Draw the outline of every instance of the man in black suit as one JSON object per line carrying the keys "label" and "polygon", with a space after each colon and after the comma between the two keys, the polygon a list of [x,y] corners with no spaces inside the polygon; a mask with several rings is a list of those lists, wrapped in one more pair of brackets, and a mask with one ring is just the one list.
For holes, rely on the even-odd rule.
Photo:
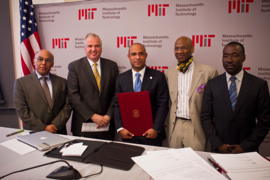
{"label": "man in black suit", "polygon": [[[102,47],[102,42],[98,35],[92,33],[86,34],[85,43],[85,52],[86,56],[69,64],[68,69],[69,69],[68,78],[68,96],[74,108],[73,110],[72,125],[71,130],[75,136],[81,136],[102,139],[113,140],[115,131],[113,119],[113,101],[115,85],[115,82],[118,75],[118,67],[115,62],[101,57]],[[82,128],[86,129],[90,125],[96,126],[94,130],[82,130]],[[98,132],[99,128],[109,127],[110,130]]]}
{"label": "man in black suit", "polygon": [[[162,142],[166,137],[164,129],[164,124],[168,111],[168,88],[164,74],[158,71],[149,68],[145,65],[147,54],[145,48],[142,44],[136,43],[129,47],[129,54],[127,55],[130,61],[132,68],[119,76],[116,83],[115,108],[115,124],[117,132],[121,135],[123,141],[126,142],[151,145],[162,146]],[[134,134],[123,127],[122,120],[120,112],[118,100],[117,93],[133,92],[136,91],[149,91],[150,98],[152,111],[153,123],[153,127],[145,132],[142,136],[134,136]],[[137,81],[140,81],[141,85],[141,89],[138,89],[135,82],[137,78],[136,73],[140,73]]]}
{"label": "man in black suit", "polygon": [[[267,82],[264,80],[250,74],[243,70],[243,63],[246,59],[244,47],[241,43],[235,42],[231,42],[224,47],[223,52],[223,66],[227,72],[209,81],[205,89],[202,106],[201,118],[202,124],[211,144],[212,151],[222,153],[239,153],[257,151],[259,146],[267,134],[270,128],[269,92]],[[256,117],[258,121],[256,125]]]}

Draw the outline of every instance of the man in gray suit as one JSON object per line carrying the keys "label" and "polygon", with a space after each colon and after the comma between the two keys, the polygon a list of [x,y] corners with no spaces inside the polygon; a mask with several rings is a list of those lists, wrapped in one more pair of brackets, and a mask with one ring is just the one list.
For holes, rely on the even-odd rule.
{"label": "man in gray suit", "polygon": [[66,123],[70,116],[72,108],[66,95],[67,95],[66,79],[60,77],[52,74],[50,74],[50,70],[54,63],[54,57],[49,51],[45,50],[40,50],[35,56],[35,63],[36,71],[26,76],[20,78],[15,81],[13,94],[13,98],[16,110],[18,115],[23,122],[24,129],[36,131],[42,131],[44,130],[49,132],[54,133],[66,134]]}
{"label": "man in gray suit", "polygon": [[[68,78],[68,96],[70,101],[74,108],[73,113],[71,130],[75,136],[81,136],[102,139],[113,140],[114,138],[115,129],[113,119],[113,100],[115,88],[115,82],[118,75],[118,65],[113,61],[100,57],[102,52],[102,42],[98,35],[92,33],[86,34],[85,43],[85,51],[86,57],[81,58],[69,64],[68,69],[69,69]],[[88,130],[90,125],[93,130]],[[108,131],[104,128],[109,127]],[[99,131],[100,127],[104,130]]]}

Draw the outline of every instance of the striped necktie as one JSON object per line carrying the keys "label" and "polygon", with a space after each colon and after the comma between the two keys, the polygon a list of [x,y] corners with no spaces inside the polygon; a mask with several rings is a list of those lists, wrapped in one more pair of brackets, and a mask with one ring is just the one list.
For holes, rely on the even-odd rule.
{"label": "striped necktie", "polygon": [[99,90],[100,92],[100,82],[101,80],[100,75],[97,69],[97,64],[96,63],[92,64],[94,65],[94,74],[97,84]]}
{"label": "striped necktie", "polygon": [[234,111],[237,100],[237,91],[236,84],[235,82],[236,78],[237,77],[234,76],[230,77],[231,83],[229,90],[229,94],[232,107],[233,111]]}
{"label": "striped necktie", "polygon": [[43,79],[42,86],[43,90],[47,101],[50,108],[51,110],[52,108],[52,100],[50,92],[48,85],[46,81],[47,77],[41,77],[42,81]]}

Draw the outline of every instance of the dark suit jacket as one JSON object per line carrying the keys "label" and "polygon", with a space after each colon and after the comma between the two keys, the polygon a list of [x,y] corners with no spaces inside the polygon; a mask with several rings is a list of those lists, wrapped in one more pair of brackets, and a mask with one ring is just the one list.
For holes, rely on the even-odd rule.
{"label": "dark suit jacket", "polygon": [[16,80],[14,86],[13,97],[14,103],[17,113],[23,122],[24,129],[36,131],[43,131],[48,124],[54,124],[58,129],[58,133],[66,134],[66,123],[70,116],[72,108],[67,97],[67,92],[66,79],[60,77],[52,74],[50,76],[52,84],[53,96],[53,107],[51,111],[48,105],[44,92],[35,72],[32,73],[32,74],[22,77]]}
{"label": "dark suit jacket", "polygon": [[[202,124],[211,144],[212,151],[214,151],[223,144],[239,144],[242,149],[246,152],[252,151],[256,151],[268,132],[270,128],[269,94],[267,83],[265,80],[256,77],[244,71],[243,79],[234,112],[232,109],[229,95],[226,77],[226,73],[223,74],[209,81],[205,89],[202,106],[201,118]],[[256,126],[256,117],[258,121]]]}
{"label": "dark suit jacket", "polygon": [[[151,103],[152,113],[154,123],[152,128],[155,130],[160,132],[159,137],[162,142],[166,137],[164,129],[164,124],[168,111],[168,88],[166,80],[164,74],[158,71],[146,67],[145,73],[143,79],[141,91],[149,91],[150,99]],[[134,92],[133,83],[132,70],[128,70],[120,75],[119,76],[116,83],[115,106],[115,123],[116,129],[123,127],[122,120],[120,112],[118,100],[117,93]]]}
{"label": "dark suit jacket", "polygon": [[73,107],[73,111],[72,124],[71,131],[76,134],[82,135],[81,131],[82,123],[87,122],[92,122],[91,117],[95,114],[103,115],[107,115],[111,117],[110,127],[110,131],[114,131],[113,112],[113,100],[115,87],[115,83],[118,73],[118,67],[116,63],[108,59],[100,58],[101,72],[101,88],[99,92],[96,80],[87,58],[84,57],[71,63],[70,63],[68,67],[69,71],[68,76],[68,96],[71,103]]}

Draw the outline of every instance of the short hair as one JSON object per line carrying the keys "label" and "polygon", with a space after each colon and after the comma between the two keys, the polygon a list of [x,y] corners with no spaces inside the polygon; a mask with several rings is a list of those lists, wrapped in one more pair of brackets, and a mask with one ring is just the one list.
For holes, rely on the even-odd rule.
{"label": "short hair", "polygon": [[45,50],[48,51],[52,59],[52,62],[54,62],[54,55],[49,51],[45,49],[42,49],[38,50],[35,54],[34,59],[37,59],[37,55],[41,50]]}
{"label": "short hair", "polygon": [[102,41],[100,37],[96,34],[92,33],[88,33],[85,38],[84,45],[86,45],[86,42],[85,42],[87,38],[98,38],[100,42],[100,46],[102,46]]}
{"label": "short hair", "polygon": [[245,49],[243,45],[244,44],[242,44],[238,42],[233,41],[229,43],[225,46],[225,47],[229,45],[239,45],[241,48],[244,56],[245,54]]}
{"label": "short hair", "polygon": [[146,54],[146,49],[144,45],[140,43],[133,43],[128,49],[128,55],[130,52],[130,47],[134,45],[139,45],[143,46],[143,47],[145,51]]}

